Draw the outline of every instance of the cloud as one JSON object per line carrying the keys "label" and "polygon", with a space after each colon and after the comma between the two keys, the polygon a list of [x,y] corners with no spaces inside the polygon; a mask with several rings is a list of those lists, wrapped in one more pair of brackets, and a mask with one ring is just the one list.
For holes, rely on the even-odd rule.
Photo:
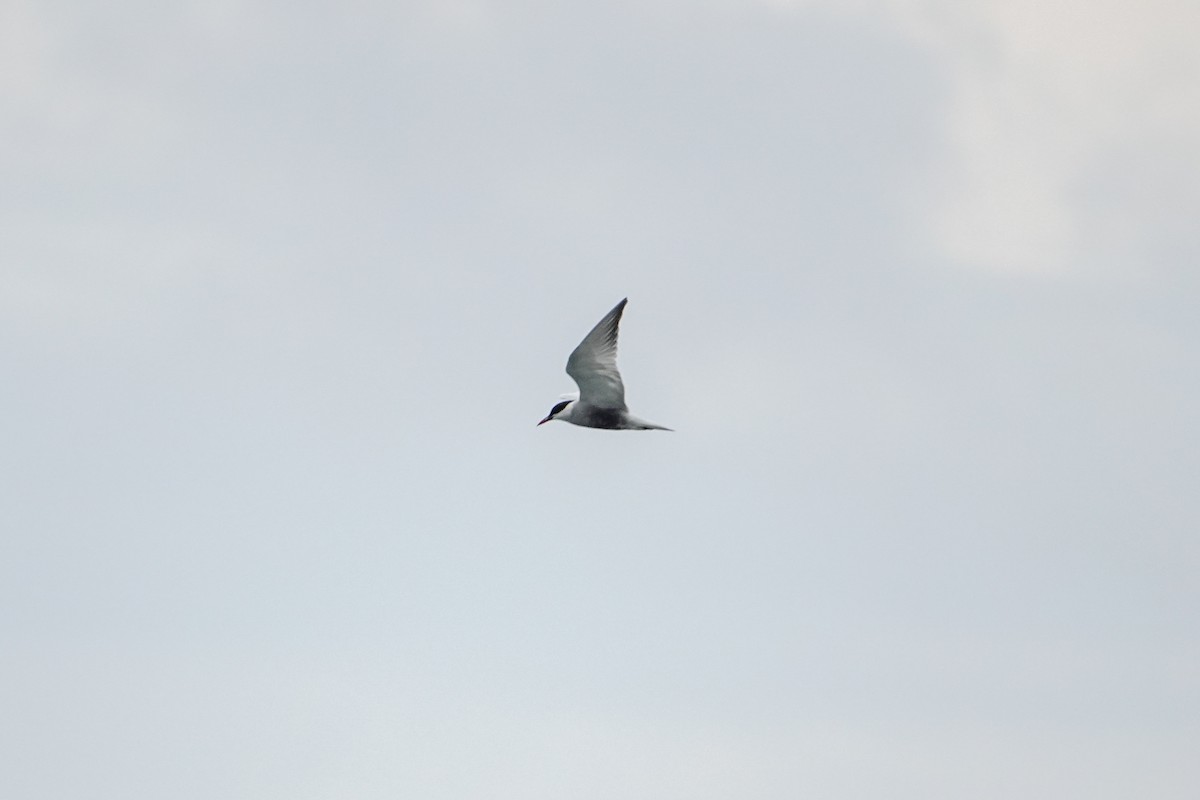
{"label": "cloud", "polygon": [[[1166,0],[1133,6],[1118,2],[1046,4],[998,2],[967,5],[903,0],[892,7],[909,29],[942,56],[951,76],[952,100],[947,119],[947,154],[929,206],[929,230],[947,257],[956,262],[1006,272],[1059,273],[1085,269],[1120,241],[1106,219],[1080,197],[1080,189],[1100,173],[1122,167],[1114,162],[1125,148],[1154,151],[1183,131],[1192,142],[1200,132],[1200,105],[1195,104],[1200,58],[1185,33],[1200,24],[1200,10]],[[1159,156],[1193,172],[1198,168],[1194,152],[1169,148]],[[1128,196],[1123,213],[1136,214],[1144,200]],[[1145,162],[1128,166],[1139,173],[1154,169]]]}
{"label": "cloud", "polygon": [[[1184,187],[1196,184],[1200,165],[1194,143],[1200,135],[1200,60],[1191,33],[1200,27],[1200,6],[1165,0],[1132,5],[1114,0],[1039,3],[1029,0],[959,4],[945,0],[894,0],[846,5],[815,0],[763,0],[763,5],[776,10],[820,9],[854,16],[873,26],[889,27],[931,51],[942,65],[949,93],[943,128],[944,152],[940,164],[918,192],[925,210],[923,228],[928,242],[954,264],[1016,274],[1063,274],[1118,263],[1125,269],[1147,266],[1135,239],[1142,226],[1126,222],[1131,218],[1152,221],[1183,202],[1194,209],[1199,197]],[[1161,191],[1130,191],[1118,208],[1090,203],[1089,188],[1098,182],[1133,187],[1149,184]],[[1174,225],[1166,234],[1183,235]]]}

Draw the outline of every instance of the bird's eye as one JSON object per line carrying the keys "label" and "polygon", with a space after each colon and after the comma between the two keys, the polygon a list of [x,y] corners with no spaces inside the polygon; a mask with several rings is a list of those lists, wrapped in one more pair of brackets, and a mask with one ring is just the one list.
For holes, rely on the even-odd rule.
{"label": "bird's eye", "polygon": [[550,415],[553,416],[560,412],[567,406],[569,401],[564,401],[558,403],[551,408]]}

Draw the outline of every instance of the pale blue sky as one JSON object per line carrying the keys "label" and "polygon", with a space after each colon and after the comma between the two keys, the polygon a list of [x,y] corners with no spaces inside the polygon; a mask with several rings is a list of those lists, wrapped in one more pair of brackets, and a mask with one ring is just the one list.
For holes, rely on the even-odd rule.
{"label": "pale blue sky", "polygon": [[[860,2],[418,3],[92,3],[10,0],[0,10],[0,412],[0,637],[0,796],[18,798],[573,798],[1188,798],[1200,788],[1200,499],[1200,324],[1197,319],[1200,195],[1200,13],[1173,3]],[[621,362],[633,410],[677,433],[617,433],[535,423],[572,383],[562,370],[571,347],[624,295]]]}

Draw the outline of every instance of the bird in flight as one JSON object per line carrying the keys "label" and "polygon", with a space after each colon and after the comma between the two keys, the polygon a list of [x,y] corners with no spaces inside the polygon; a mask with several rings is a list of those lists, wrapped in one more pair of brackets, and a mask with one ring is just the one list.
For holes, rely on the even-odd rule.
{"label": "bird in flight", "polygon": [[554,420],[560,420],[587,427],[617,430],[673,430],[637,418],[630,414],[625,402],[623,382],[616,365],[618,328],[628,298],[621,301],[600,321],[572,352],[567,362],[566,371],[579,387],[578,399],[565,399],[554,405],[548,414],[538,425]]}

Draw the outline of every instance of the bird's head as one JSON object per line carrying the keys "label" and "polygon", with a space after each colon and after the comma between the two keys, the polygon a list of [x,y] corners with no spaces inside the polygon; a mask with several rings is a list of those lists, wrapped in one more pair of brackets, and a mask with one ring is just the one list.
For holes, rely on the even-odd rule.
{"label": "bird's head", "polygon": [[562,400],[554,405],[551,409],[548,415],[537,424],[540,425],[555,419],[562,419],[569,413],[568,409],[574,404],[575,400]]}

